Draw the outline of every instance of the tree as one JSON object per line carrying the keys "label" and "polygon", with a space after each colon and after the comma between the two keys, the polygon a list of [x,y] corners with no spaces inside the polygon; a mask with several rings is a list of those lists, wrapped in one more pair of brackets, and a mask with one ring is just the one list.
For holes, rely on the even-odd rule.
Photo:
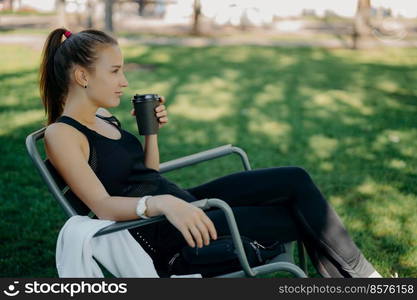
{"label": "tree", "polygon": [[111,32],[113,32],[113,8],[114,0],[105,0],[105,30]]}
{"label": "tree", "polygon": [[371,28],[371,24],[370,20],[371,14],[371,0],[358,0],[357,5],[357,9],[354,22],[353,37],[353,48],[356,49],[358,48],[358,43],[361,38],[368,37],[371,33],[372,29]]}
{"label": "tree", "polygon": [[94,2],[93,4],[92,0],[87,0],[87,22],[86,27],[89,28],[93,28],[94,26],[93,13],[94,15]]}
{"label": "tree", "polygon": [[191,33],[193,35],[199,35],[200,33],[200,26],[201,8],[201,1],[199,0],[194,0],[193,11],[193,21]]}
{"label": "tree", "polygon": [[4,10],[10,10],[10,11],[14,10],[13,0],[9,0],[5,1],[2,2],[4,2],[3,6],[4,4]]}
{"label": "tree", "polygon": [[145,8],[148,3],[148,1],[144,0],[137,0],[137,1],[139,5],[138,12],[139,16],[144,16]]}
{"label": "tree", "polygon": [[65,28],[67,28],[67,20],[65,8],[66,6],[66,0],[56,0],[55,3],[56,10],[58,13],[58,22],[59,26],[61,26]]}

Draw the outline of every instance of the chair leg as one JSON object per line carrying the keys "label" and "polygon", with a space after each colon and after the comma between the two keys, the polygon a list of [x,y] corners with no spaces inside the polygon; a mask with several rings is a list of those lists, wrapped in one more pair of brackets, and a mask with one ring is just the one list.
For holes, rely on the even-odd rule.
{"label": "chair leg", "polygon": [[299,259],[300,263],[300,267],[304,272],[308,277],[307,263],[306,260],[306,251],[302,241],[301,240],[297,240],[298,252]]}

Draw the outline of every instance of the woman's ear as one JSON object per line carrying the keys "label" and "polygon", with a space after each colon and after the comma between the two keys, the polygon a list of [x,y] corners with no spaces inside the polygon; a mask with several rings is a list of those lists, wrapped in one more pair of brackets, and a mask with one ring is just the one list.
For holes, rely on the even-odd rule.
{"label": "woman's ear", "polygon": [[74,77],[75,83],[76,83],[83,87],[87,85],[88,85],[88,74],[85,68],[79,66],[75,66],[74,69],[74,73],[73,71]]}

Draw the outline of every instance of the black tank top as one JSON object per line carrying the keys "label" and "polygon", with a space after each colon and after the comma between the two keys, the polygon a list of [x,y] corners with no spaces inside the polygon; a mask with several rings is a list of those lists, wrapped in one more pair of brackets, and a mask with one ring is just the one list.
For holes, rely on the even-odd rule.
{"label": "black tank top", "polygon": [[62,122],[74,127],[85,135],[89,144],[90,152],[88,163],[106,189],[110,196],[140,197],[146,195],[151,195],[170,194],[189,202],[198,200],[193,195],[162,176],[158,171],[147,167],[144,162],[144,150],[139,139],[128,131],[122,129],[120,121],[114,116],[110,117],[96,116],[115,126],[121,134],[121,139],[112,139],[104,136],[90,129],[69,116],[61,115],[56,122]]}

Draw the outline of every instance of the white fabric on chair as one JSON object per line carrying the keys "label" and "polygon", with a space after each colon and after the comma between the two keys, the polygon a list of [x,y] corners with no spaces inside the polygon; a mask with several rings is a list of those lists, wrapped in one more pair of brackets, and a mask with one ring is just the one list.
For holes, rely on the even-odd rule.
{"label": "white fabric on chair", "polygon": [[103,228],[115,222],[114,221],[93,219],[87,216],[77,216],[70,217],[60,231],[58,236],[56,248],[56,265],[59,277],[84,277],[103,278],[104,276],[98,264],[94,259],[95,258],[111,273],[116,277],[138,277],[159,278],[151,258],[140,245],[131,235],[127,229],[104,235],[93,238],[94,234]]}

